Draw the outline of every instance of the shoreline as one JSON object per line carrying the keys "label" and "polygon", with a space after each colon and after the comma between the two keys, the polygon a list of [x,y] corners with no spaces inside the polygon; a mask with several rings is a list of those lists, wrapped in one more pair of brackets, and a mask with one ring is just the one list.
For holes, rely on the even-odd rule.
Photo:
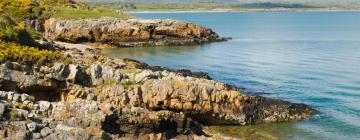
{"label": "shoreline", "polygon": [[329,9],[325,8],[327,9],[257,9],[239,10],[178,10],[180,11],[173,10],[175,11],[169,10],[150,10],[132,11],[124,11],[124,13],[132,14],[136,14],[157,13],[231,13],[250,12],[360,12],[360,9],[354,9],[350,10],[344,9]]}

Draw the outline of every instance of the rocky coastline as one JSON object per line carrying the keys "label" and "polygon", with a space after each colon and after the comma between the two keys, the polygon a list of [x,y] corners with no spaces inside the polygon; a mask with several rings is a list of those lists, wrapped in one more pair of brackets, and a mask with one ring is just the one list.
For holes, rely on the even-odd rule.
{"label": "rocky coastline", "polygon": [[[114,59],[101,55],[100,50],[68,43],[45,42],[39,42],[41,49],[51,50],[61,54],[65,57],[71,58],[71,62],[58,62],[41,65],[23,64],[10,61],[0,63],[0,139],[19,140],[36,139],[43,140],[66,139],[81,139],[85,140],[100,139],[204,139],[212,139],[210,134],[203,131],[202,126],[207,125],[250,125],[262,123],[271,123],[302,120],[311,116],[316,111],[305,104],[300,104],[257,96],[250,96],[243,93],[237,87],[214,81],[205,73],[186,70],[173,70],[161,67],[154,67],[138,61],[129,59]],[[75,20],[50,19],[45,22],[45,36],[50,40],[64,41],[73,43],[90,42],[105,43],[121,47],[178,45],[225,40],[210,29],[188,23],[169,20],[129,20],[125,21],[108,18],[95,19]]]}
{"label": "rocky coastline", "polygon": [[242,93],[236,88],[225,84],[214,81],[209,78],[188,72],[173,72],[162,69],[154,69],[143,63],[128,59],[114,59],[103,56],[94,50],[88,49],[82,51],[75,49],[67,49],[63,47],[54,47],[75,60],[71,64],[57,63],[41,66],[22,65],[15,62],[7,62],[0,65],[0,120],[0,138],[5,139],[168,139],[172,138],[181,139],[206,139],[209,135],[202,131],[202,125],[241,125],[298,120],[309,117],[314,111],[308,105],[298,104],[256,96],[249,96]]}

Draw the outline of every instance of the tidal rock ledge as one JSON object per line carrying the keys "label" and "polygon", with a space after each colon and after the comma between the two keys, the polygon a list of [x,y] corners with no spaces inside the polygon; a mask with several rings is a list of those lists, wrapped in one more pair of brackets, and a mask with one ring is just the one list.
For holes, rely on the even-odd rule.
{"label": "tidal rock ledge", "polygon": [[190,23],[172,20],[146,20],[136,19],[122,20],[106,17],[97,19],[67,20],[52,18],[45,22],[45,36],[50,39],[55,40],[75,43],[88,42],[95,42],[109,44],[121,47],[142,46],[153,46],[176,45],[183,45],[198,44],[216,41],[223,41],[227,39],[221,37],[210,29]]}
{"label": "tidal rock ledge", "polygon": [[305,119],[315,111],[308,106],[303,104],[297,104],[284,101],[245,95],[235,88],[206,78],[197,78],[191,75],[184,76],[183,74],[164,70],[152,70],[142,66],[139,62],[126,59],[112,59],[98,54],[94,51],[87,49],[84,53],[74,49],[70,50],[64,49],[63,53],[74,59],[73,64],[58,63],[40,66],[31,66],[23,65],[13,62],[7,62],[0,65],[0,139],[115,139],[205,139],[209,136],[202,131],[202,125],[243,125]]}

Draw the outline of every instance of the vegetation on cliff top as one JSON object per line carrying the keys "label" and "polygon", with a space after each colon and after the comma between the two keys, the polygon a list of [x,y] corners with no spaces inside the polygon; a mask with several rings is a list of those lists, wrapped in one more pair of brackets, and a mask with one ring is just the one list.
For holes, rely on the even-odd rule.
{"label": "vegetation on cliff top", "polygon": [[117,18],[122,19],[127,19],[130,17],[126,14],[122,13],[118,13],[113,10],[111,10],[101,7],[97,7],[82,9],[78,9],[62,6],[58,6],[54,8],[54,14],[51,16],[54,17],[69,19],[73,19],[92,18],[99,18],[104,16]]}
{"label": "vegetation on cliff top", "polygon": [[25,28],[25,25],[29,25],[30,20],[38,20],[41,22],[51,17],[59,17],[67,19],[90,18],[98,18],[103,16],[107,16],[112,17],[123,19],[127,19],[130,17],[123,13],[101,7],[95,6],[90,6],[84,2],[77,3],[72,0],[0,0],[0,39],[13,42],[17,42],[23,45],[30,45],[34,43],[31,37],[38,39],[41,37],[41,33],[40,33],[28,28]]}
{"label": "vegetation on cliff top", "polygon": [[104,16],[114,17],[124,19],[129,18],[126,14],[118,13],[113,10],[98,7],[90,6],[83,2],[78,3],[71,0],[1,0],[0,3],[0,63],[7,61],[11,61],[18,62],[22,64],[33,64],[37,65],[53,63],[58,61],[67,63],[71,62],[71,59],[63,56],[59,53],[55,51],[40,49],[39,44],[34,40],[42,37],[41,33],[29,28],[28,26],[31,20],[37,20],[41,22],[51,17],[58,17],[70,19],[85,18],[96,18]]}
{"label": "vegetation on cliff top", "polygon": [[24,19],[31,18],[35,12],[38,8],[35,1],[33,0],[1,0],[0,3],[0,16],[9,21],[13,23],[10,24],[17,24],[21,22],[23,22]]}
{"label": "vegetation on cliff top", "polygon": [[27,21],[25,20],[30,20],[37,19],[42,21],[51,17],[57,17],[73,19],[76,18],[96,18],[104,16],[116,17],[117,18],[126,19],[130,17],[123,13],[110,9],[97,6],[91,6],[84,2],[76,2],[72,0],[0,0],[0,17],[7,20],[11,24],[15,25]]}

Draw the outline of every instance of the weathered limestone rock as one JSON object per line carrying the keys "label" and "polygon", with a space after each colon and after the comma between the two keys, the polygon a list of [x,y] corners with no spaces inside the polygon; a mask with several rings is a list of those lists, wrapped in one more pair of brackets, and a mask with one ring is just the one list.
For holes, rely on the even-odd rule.
{"label": "weathered limestone rock", "polygon": [[41,136],[44,137],[45,137],[49,135],[54,132],[54,130],[49,128],[50,127],[47,127],[43,128],[40,132]]}
{"label": "weathered limestone rock", "polygon": [[39,110],[43,112],[45,112],[49,110],[51,106],[51,103],[47,101],[40,101],[38,102],[39,106]]}
{"label": "weathered limestone rock", "polygon": [[210,29],[189,23],[171,20],[140,20],[138,19],[122,20],[106,17],[107,18],[93,19],[71,20],[66,20],[51,18],[45,22],[45,36],[51,39],[56,40],[70,42],[95,42],[106,43],[118,46],[136,46],[151,45],[155,46],[172,45],[195,44],[203,43],[213,41],[220,41],[225,39],[220,37]]}
{"label": "weathered limestone rock", "polygon": [[31,132],[35,131],[36,129],[36,123],[34,122],[30,122],[32,123],[28,123],[27,126],[28,130]]}
{"label": "weathered limestone rock", "polygon": [[3,117],[4,114],[7,106],[6,105],[6,104],[1,101],[0,102],[0,118]]}
{"label": "weathered limestone rock", "polygon": [[49,77],[57,80],[62,81],[66,80],[67,76],[68,77],[70,73],[69,65],[65,64],[57,63],[55,63],[53,67],[50,69],[50,73]]}
{"label": "weathered limestone rock", "polygon": [[53,81],[51,79],[45,78],[47,79],[39,78],[34,75],[24,75],[24,73],[20,71],[10,69],[2,65],[1,67],[0,65],[0,86],[7,90],[20,90],[28,92],[37,91],[47,91],[56,90],[58,85]]}
{"label": "weathered limestone rock", "polygon": [[58,102],[56,106],[53,110],[52,113],[51,117],[55,119],[56,120],[63,121],[63,125],[64,124],[71,126],[86,128],[87,127],[101,127],[102,122],[105,120],[105,114],[100,111],[98,105],[95,101],[89,101],[78,99],[74,100],[76,101],[68,102]]}

